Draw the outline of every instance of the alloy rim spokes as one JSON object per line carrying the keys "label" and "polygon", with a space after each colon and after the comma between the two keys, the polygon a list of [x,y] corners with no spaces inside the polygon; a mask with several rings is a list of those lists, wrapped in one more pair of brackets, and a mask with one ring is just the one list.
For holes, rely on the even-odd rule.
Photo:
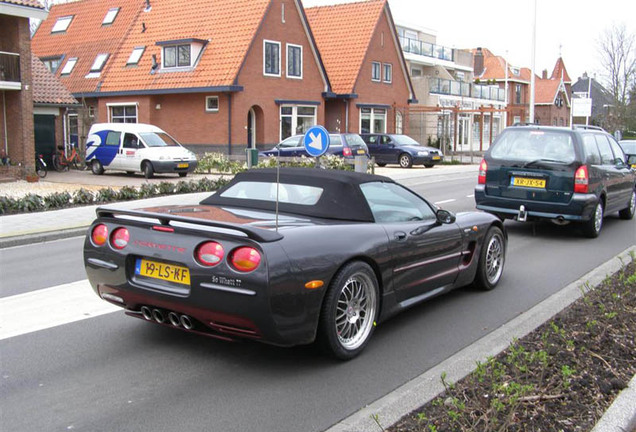
{"label": "alloy rim spokes", "polygon": [[497,234],[490,239],[488,246],[486,260],[486,269],[488,281],[491,283],[495,283],[501,275],[503,267],[503,256],[504,252],[503,247],[503,242],[500,236]]}
{"label": "alloy rim spokes", "polygon": [[335,324],[338,338],[343,347],[347,349],[354,349],[360,346],[366,339],[372,328],[376,305],[375,294],[371,281],[364,274],[357,274],[349,278],[342,288],[337,303]]}
{"label": "alloy rim spokes", "polygon": [[603,218],[603,208],[601,203],[600,202],[597,206],[595,216],[595,228],[596,232],[600,232],[602,226]]}

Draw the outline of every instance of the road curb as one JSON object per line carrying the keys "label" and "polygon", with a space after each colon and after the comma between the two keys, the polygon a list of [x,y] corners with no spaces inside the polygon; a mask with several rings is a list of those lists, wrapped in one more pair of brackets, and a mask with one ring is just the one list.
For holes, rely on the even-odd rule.
{"label": "road curb", "polygon": [[[457,382],[472,372],[478,361],[485,362],[488,357],[497,355],[509,346],[513,340],[522,338],[577,300],[587,291],[599,285],[606,277],[619,271],[624,264],[632,260],[631,254],[636,253],[636,246],[632,246],[538,304],[526,312],[485,336],[469,346],[388,394],[329,428],[324,432],[364,432],[378,429],[378,422],[384,429],[394,424],[404,416],[435,398],[445,390],[439,377],[445,372],[447,382]],[[620,415],[610,408],[598,424],[605,423],[613,425],[622,420],[621,426],[636,423],[636,405],[633,401],[636,396],[636,385],[632,379],[630,392],[625,391],[619,394],[615,402]],[[595,429],[594,432],[626,431],[631,429],[612,426],[612,429]],[[618,402],[624,398],[625,402]]]}
{"label": "road curb", "polygon": [[0,238],[0,249],[31,244],[57,240],[86,235],[86,231],[90,225],[80,227],[76,228],[55,230],[56,231],[43,232]]}

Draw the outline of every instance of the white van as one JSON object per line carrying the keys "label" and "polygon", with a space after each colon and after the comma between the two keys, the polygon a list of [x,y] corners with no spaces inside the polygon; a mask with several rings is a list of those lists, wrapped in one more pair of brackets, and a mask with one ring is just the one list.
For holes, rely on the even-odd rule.
{"label": "white van", "polygon": [[150,178],[156,173],[178,173],[179,177],[184,177],[190,172],[194,171],[198,164],[196,155],[184,147],[168,134],[156,126],[138,123],[96,123],[91,126],[86,146],[86,162],[94,174],[101,175],[105,169],[114,170],[122,170],[131,174],[135,172],[142,172],[146,178]]}

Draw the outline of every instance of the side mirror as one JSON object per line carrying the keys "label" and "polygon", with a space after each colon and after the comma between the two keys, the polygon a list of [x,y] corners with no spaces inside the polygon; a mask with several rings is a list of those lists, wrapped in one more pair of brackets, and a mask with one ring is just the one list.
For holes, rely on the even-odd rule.
{"label": "side mirror", "polygon": [[452,212],[445,210],[440,209],[436,213],[436,218],[439,224],[451,224],[455,222],[456,221],[456,217]]}

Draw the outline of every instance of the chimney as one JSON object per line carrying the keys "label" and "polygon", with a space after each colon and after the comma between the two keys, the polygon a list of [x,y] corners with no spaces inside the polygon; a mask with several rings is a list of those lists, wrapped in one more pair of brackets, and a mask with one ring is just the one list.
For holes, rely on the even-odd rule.
{"label": "chimney", "polygon": [[481,47],[478,47],[474,55],[474,76],[477,77],[481,76],[484,71],[484,58],[483,54],[482,49]]}
{"label": "chimney", "polygon": [[542,72],[542,79],[546,80],[548,77],[548,73],[547,69],[544,69]]}

